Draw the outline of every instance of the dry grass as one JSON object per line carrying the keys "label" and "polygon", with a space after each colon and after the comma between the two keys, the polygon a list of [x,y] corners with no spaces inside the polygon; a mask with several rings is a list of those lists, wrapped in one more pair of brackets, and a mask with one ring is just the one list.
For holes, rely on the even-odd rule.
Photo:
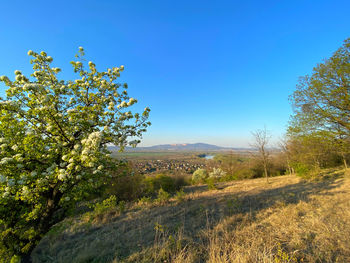
{"label": "dry grass", "polygon": [[185,189],[186,195],[181,203],[174,199],[164,206],[144,205],[131,207],[123,214],[112,212],[106,213],[91,223],[87,222],[84,218],[66,220],[63,224],[63,231],[46,235],[33,254],[33,262],[241,262],[350,262],[350,179],[345,177],[331,177],[335,174],[328,171],[323,175],[329,179],[314,181],[305,181],[295,176],[284,176],[271,178],[269,184],[263,179],[237,181],[219,185],[217,190],[208,191],[206,186],[189,187]]}

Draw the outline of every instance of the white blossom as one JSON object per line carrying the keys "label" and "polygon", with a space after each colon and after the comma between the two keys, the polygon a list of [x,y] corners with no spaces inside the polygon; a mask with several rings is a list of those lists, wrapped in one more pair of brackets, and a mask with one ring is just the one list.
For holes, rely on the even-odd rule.
{"label": "white blossom", "polygon": [[81,147],[81,145],[77,144],[75,144],[74,147],[75,150],[79,150]]}
{"label": "white blossom", "polygon": [[128,106],[132,105],[137,102],[137,100],[133,98],[130,98],[128,103],[127,104]]}
{"label": "white blossom", "polygon": [[13,158],[8,157],[4,157],[4,159],[3,157],[0,163],[0,164],[4,164],[2,165],[7,164],[12,161],[13,161]]}
{"label": "white blossom", "polygon": [[61,182],[62,181],[65,179],[66,175],[64,174],[58,174],[58,178]]}
{"label": "white blossom", "polygon": [[18,150],[18,149],[19,148],[16,144],[12,146],[11,149],[15,151]]}
{"label": "white blossom", "polygon": [[22,189],[22,194],[25,196],[29,194],[29,188],[27,186],[23,186]]}

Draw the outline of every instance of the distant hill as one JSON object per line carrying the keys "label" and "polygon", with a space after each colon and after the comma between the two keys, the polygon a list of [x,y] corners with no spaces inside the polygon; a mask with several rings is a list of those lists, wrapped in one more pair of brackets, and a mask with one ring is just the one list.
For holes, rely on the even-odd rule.
{"label": "distant hill", "polygon": [[205,150],[219,150],[224,149],[226,148],[214,145],[202,143],[198,143],[190,144],[184,143],[186,144],[168,144],[158,145],[147,147],[138,147],[140,148],[152,150],[167,150],[172,151],[185,150],[189,151],[189,150],[193,151],[200,150],[200,151]]}
{"label": "distant hill", "polygon": [[[234,150],[239,151],[250,150],[247,148],[235,148],[223,147],[215,145],[203,143],[194,143],[192,144],[186,143],[182,144],[167,144],[157,145],[145,147],[138,147],[134,148],[130,147],[126,147],[125,151],[129,152],[140,151],[146,151],[144,152],[153,151],[225,151]],[[114,151],[118,151],[119,148],[111,145],[110,150]]]}

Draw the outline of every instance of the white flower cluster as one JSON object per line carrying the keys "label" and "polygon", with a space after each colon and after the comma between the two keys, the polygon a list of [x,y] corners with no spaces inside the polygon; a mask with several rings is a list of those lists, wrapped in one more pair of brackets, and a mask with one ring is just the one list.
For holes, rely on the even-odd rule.
{"label": "white flower cluster", "polygon": [[4,150],[8,145],[5,143],[4,143],[0,145],[0,148]]}
{"label": "white flower cluster", "polygon": [[98,131],[94,132],[92,132],[88,137],[87,139],[84,139],[81,141],[83,149],[82,148],[81,159],[82,161],[88,163],[89,168],[94,166],[94,161],[95,161],[93,157],[95,152],[99,151],[100,145],[102,138],[102,132]]}
{"label": "white flower cluster", "polygon": [[60,68],[56,67],[57,68],[52,68],[52,70],[56,73],[58,73],[62,70]]}
{"label": "white flower cluster", "polygon": [[[23,85],[23,89],[24,91],[37,90],[42,87],[40,84],[34,83],[25,83],[27,84]],[[34,73],[35,77],[36,76],[38,75]]]}
{"label": "white flower cluster", "polygon": [[136,103],[138,101],[136,99],[132,98],[130,98],[128,103],[126,104],[129,106],[130,106]]}
{"label": "white flower cluster", "polygon": [[18,162],[22,162],[23,160],[22,154],[17,154],[13,156],[13,160],[14,159]]}
{"label": "white flower cluster", "polygon": [[23,186],[22,189],[22,195],[27,196],[30,194],[29,188],[27,186]]}
{"label": "white flower cluster", "polygon": [[1,159],[0,164],[3,165],[7,164],[13,161],[13,158],[7,157],[5,157]]}
{"label": "white flower cluster", "polygon": [[213,168],[213,171],[209,173],[209,177],[214,178],[219,178],[224,176],[227,174],[220,168]]}
{"label": "white flower cluster", "polygon": [[117,107],[118,109],[121,108],[126,107],[128,105],[126,101],[122,101]]}
{"label": "white flower cluster", "polygon": [[19,147],[17,146],[19,145],[14,144],[11,148],[12,150],[17,151]]}
{"label": "white flower cluster", "polygon": [[111,101],[109,104],[108,109],[112,111],[113,109],[114,111],[114,102]]}
{"label": "white flower cluster", "polygon": [[58,174],[58,179],[62,181],[64,181],[67,177],[68,175],[65,169],[59,169]]}

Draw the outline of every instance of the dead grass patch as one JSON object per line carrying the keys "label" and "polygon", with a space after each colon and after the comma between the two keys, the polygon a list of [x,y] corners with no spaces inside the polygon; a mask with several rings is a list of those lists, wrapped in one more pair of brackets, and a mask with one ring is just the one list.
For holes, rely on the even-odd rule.
{"label": "dead grass patch", "polygon": [[219,184],[216,190],[207,191],[198,186],[186,188],[181,201],[173,199],[161,206],[150,206],[145,210],[137,206],[131,207],[123,214],[104,214],[108,219],[92,223],[88,227],[78,218],[61,233],[46,236],[33,253],[33,262],[216,262],[350,262],[350,179],[337,176],[328,176],[326,180],[314,181],[306,181],[294,176],[283,176],[270,178],[268,185],[264,178]]}

